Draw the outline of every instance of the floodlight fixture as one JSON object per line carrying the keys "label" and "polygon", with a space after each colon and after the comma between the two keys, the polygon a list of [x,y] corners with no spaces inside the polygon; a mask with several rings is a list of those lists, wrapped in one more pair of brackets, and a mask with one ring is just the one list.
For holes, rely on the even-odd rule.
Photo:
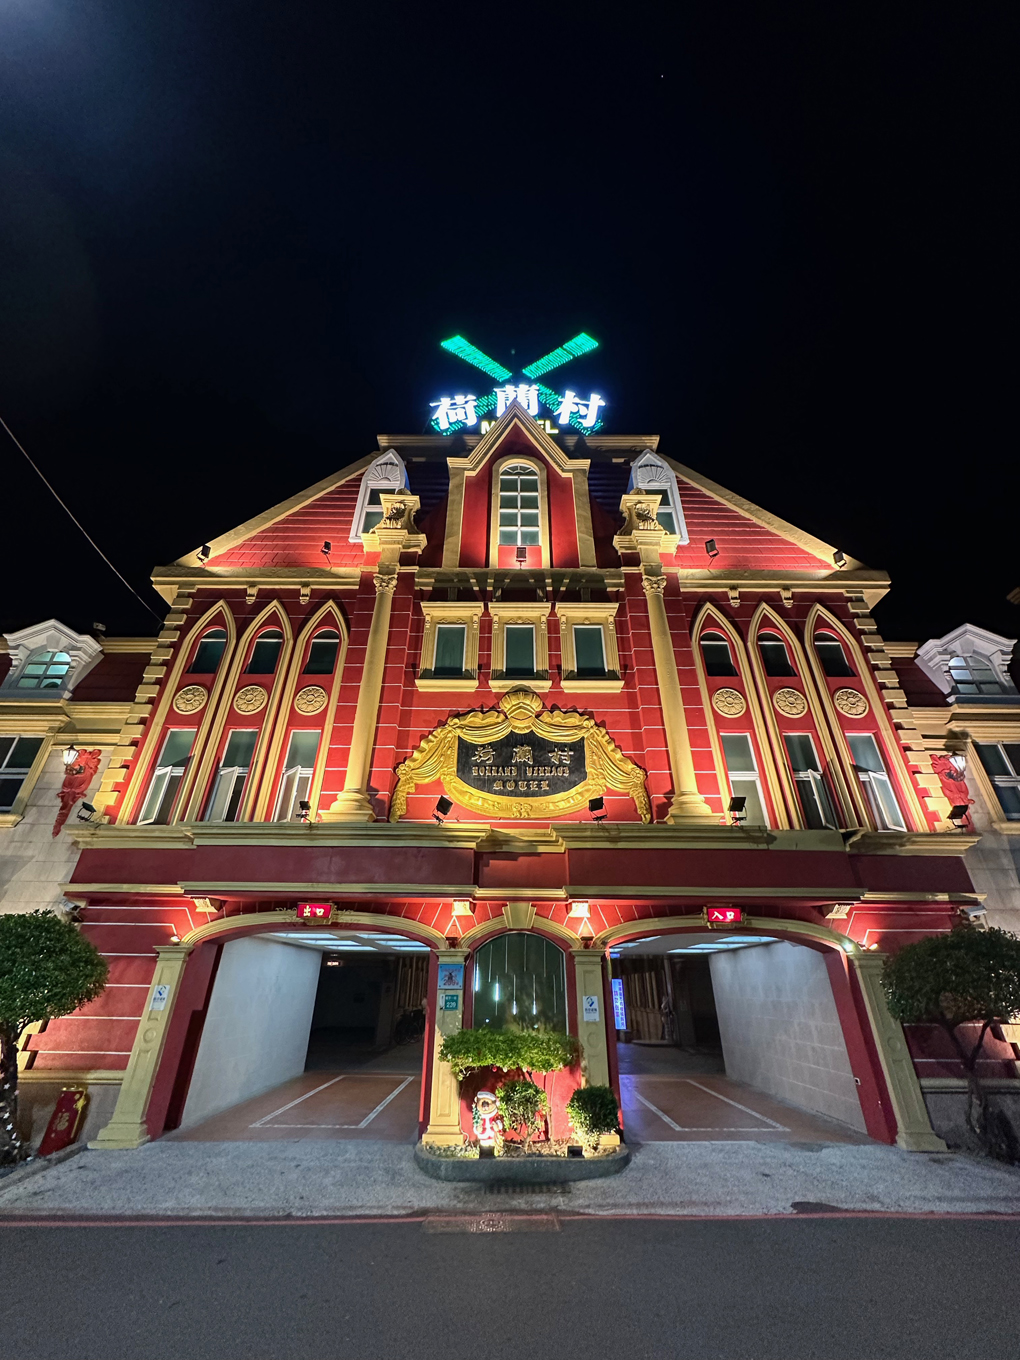
{"label": "floodlight fixture", "polygon": [[716,539],[712,538],[705,541],[705,550],[710,559],[714,559],[719,554],[719,550]]}
{"label": "floodlight fixture", "polygon": [[322,544],[321,553],[329,562],[332,545],[330,540],[324,540]]}
{"label": "floodlight fixture", "polygon": [[527,560],[527,547],[524,545],[518,545],[516,549],[516,561],[519,566],[523,566]]}
{"label": "floodlight fixture", "polygon": [[70,769],[78,760],[80,754],[79,749],[71,743],[62,753],[63,764]]}
{"label": "floodlight fixture", "polygon": [[604,821],[607,817],[604,804],[604,798],[600,796],[589,800],[588,804],[589,812],[593,821],[598,822]]}
{"label": "floodlight fixture", "polygon": [[955,805],[950,809],[947,819],[959,829],[962,829],[964,822],[969,814],[969,804]]}
{"label": "floodlight fixture", "polygon": [[203,544],[196,554],[197,557],[200,564],[204,566],[211,556],[211,547],[207,544]]}
{"label": "floodlight fixture", "polygon": [[449,814],[453,806],[453,800],[444,795],[437,800],[432,816],[438,825],[442,825],[445,819]]}
{"label": "floodlight fixture", "polygon": [[106,627],[105,623],[99,622],[93,622],[93,631],[103,636],[106,632]]}
{"label": "floodlight fixture", "polygon": [[729,801],[727,810],[730,815],[732,825],[738,825],[746,819],[746,796],[733,796]]}
{"label": "floodlight fixture", "polygon": [[77,820],[83,822],[91,822],[96,815],[97,810],[93,805],[87,802],[83,802],[77,812]]}
{"label": "floodlight fixture", "polygon": [[590,915],[590,903],[587,901],[572,901],[567,916],[577,918],[588,918]]}
{"label": "floodlight fixture", "polygon": [[311,803],[306,800],[299,800],[298,804],[299,810],[299,821],[308,822],[310,817]]}
{"label": "floodlight fixture", "polygon": [[837,569],[844,569],[847,565],[847,559],[844,553],[840,550],[835,550],[833,554],[833,560]]}

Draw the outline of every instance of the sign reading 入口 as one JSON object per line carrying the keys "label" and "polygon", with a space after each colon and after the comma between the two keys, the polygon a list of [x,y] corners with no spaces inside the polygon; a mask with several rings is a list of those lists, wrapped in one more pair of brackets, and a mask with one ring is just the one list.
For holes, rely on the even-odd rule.
{"label": "sign reading \u5165\u53e3", "polygon": [[730,906],[707,906],[705,912],[706,923],[712,926],[741,924],[743,918],[743,913],[741,908]]}
{"label": "sign reading \u5165\u53e3", "polygon": [[583,739],[567,742],[551,740],[530,732],[522,736],[511,732],[502,737],[481,745],[463,738],[458,739],[456,774],[464,784],[483,793],[529,798],[547,797],[569,791],[585,781],[587,777],[585,744]]}

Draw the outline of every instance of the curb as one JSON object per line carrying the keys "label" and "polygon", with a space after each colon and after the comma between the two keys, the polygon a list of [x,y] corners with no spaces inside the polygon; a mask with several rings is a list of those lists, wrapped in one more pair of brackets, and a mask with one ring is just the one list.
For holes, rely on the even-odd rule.
{"label": "curb", "polygon": [[509,1183],[536,1187],[604,1178],[621,1173],[631,1161],[631,1150],[623,1144],[618,1151],[606,1156],[578,1159],[554,1157],[537,1157],[483,1160],[437,1157],[429,1153],[419,1141],[414,1150],[414,1160],[419,1169],[434,1180],[445,1182],[504,1184]]}
{"label": "curb", "polygon": [[66,1161],[87,1150],[87,1143],[81,1142],[60,1150],[43,1159],[33,1158],[23,1166],[0,1179],[0,1197],[9,1188],[23,1183],[30,1178]]}

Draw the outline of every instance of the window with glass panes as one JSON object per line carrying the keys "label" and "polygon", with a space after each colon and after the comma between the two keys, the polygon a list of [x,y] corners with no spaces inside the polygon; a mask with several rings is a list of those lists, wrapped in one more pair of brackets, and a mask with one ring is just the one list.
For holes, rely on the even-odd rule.
{"label": "window with glass panes", "polygon": [[70,656],[64,652],[51,650],[38,652],[33,655],[19,677],[16,688],[21,689],[63,689],[67,681],[67,676],[72,664]]}
{"label": "window with glass panes", "polygon": [[309,730],[295,730],[290,735],[274,818],[278,822],[299,819],[302,815],[301,802],[307,800],[320,738],[320,732]]}
{"label": "window with glass panes", "polygon": [[0,738],[0,812],[10,812],[43,742],[43,737],[6,736]]}
{"label": "window with glass panes", "polygon": [[331,675],[335,668],[339,646],[339,634],[333,630],[325,630],[316,634],[310,645],[307,660],[303,670],[303,674]]}
{"label": "window with glass panes", "polygon": [[603,628],[598,625],[574,625],[572,631],[576,672],[578,677],[586,678],[606,676],[605,644]]}
{"label": "window with glass panes", "polygon": [[791,663],[786,644],[782,638],[774,634],[764,633],[759,636],[759,648],[765,672],[770,677],[795,677],[797,672]]}
{"label": "window with glass panes", "polygon": [[539,480],[537,472],[532,468],[525,465],[516,465],[505,468],[500,474],[499,491],[499,545],[531,546],[540,544],[539,491]]}
{"label": "window with glass panes", "polygon": [[975,654],[965,657],[955,657],[950,660],[949,672],[954,692],[964,695],[973,694],[999,694],[1016,692],[1012,684],[1003,685],[987,659]]}
{"label": "window with glass panes", "polygon": [[200,641],[188,673],[211,674],[216,671],[224,653],[226,645],[226,633],[223,628],[210,629]]}
{"label": "window with glass panes", "polygon": [[194,728],[168,731],[149,782],[149,785],[138,821],[143,824],[167,824],[172,814],[176,798],[190,755],[195,736]]}
{"label": "window with glass panes", "polygon": [[852,733],[847,736],[856,772],[864,789],[875,823],[881,830],[905,830],[906,826],[899,808],[891,782],[875,737],[867,733]]}
{"label": "window with glass panes", "polygon": [[237,729],[230,732],[220,764],[204,820],[230,822],[236,820],[244,788],[249,772],[258,731]]}
{"label": "window with glass panes", "polygon": [[749,734],[733,733],[722,733],[721,739],[732,796],[745,798],[745,820],[748,825],[768,825],[753,745]]}
{"label": "window with glass panes", "polygon": [[275,673],[283,640],[283,633],[278,629],[268,629],[259,635],[255,643],[245,673],[264,675],[271,675]]}
{"label": "window with glass panes", "polygon": [[811,734],[784,734],[784,740],[805,822],[809,829],[836,828],[838,822]]}
{"label": "window with glass panes", "polygon": [[701,647],[707,676],[734,676],[738,674],[732,660],[729,643],[721,633],[707,632],[701,636]]}
{"label": "window with glass panes", "polygon": [[842,643],[833,635],[819,632],[815,639],[815,649],[826,676],[832,678],[850,677],[856,675],[846,658]]}
{"label": "window with glass panes", "polygon": [[1006,819],[1010,821],[1020,821],[1020,743],[991,743],[979,742],[974,745],[984,769],[992,783]]}
{"label": "window with glass panes", "polygon": [[435,626],[435,649],[433,669],[433,676],[440,678],[455,678],[463,676],[467,632],[465,625],[440,623]]}
{"label": "window with glass panes", "polygon": [[504,629],[504,674],[509,677],[522,677],[533,676],[535,672],[535,630],[533,625],[507,624]]}

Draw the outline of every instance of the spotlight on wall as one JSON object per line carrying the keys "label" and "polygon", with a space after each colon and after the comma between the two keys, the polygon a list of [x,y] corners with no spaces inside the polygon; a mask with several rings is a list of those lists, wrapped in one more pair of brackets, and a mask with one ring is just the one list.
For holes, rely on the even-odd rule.
{"label": "spotlight on wall", "polygon": [[71,767],[77,762],[80,752],[72,743],[62,753],[63,764],[67,767]]}
{"label": "spotlight on wall", "polygon": [[578,918],[588,918],[590,914],[590,904],[586,901],[572,901],[567,916]]}
{"label": "spotlight on wall", "polygon": [[708,556],[713,559],[720,553],[717,545],[717,541],[713,538],[705,541],[705,549]]}
{"label": "spotlight on wall", "polygon": [[730,799],[727,810],[731,819],[731,824],[736,826],[741,824],[746,818],[746,796],[735,796]]}
{"label": "spotlight on wall", "polygon": [[175,931],[169,938],[169,943],[175,945],[180,943],[180,936]]}
{"label": "spotlight on wall", "polygon": [[473,916],[473,907],[470,900],[453,900],[452,907],[453,916]]}
{"label": "spotlight on wall", "polygon": [[92,628],[94,632],[104,636],[106,632],[106,624],[99,622],[93,622]]}
{"label": "spotlight on wall", "polygon": [[324,540],[322,545],[321,552],[328,562],[330,561],[331,546],[331,541],[327,540]]}
{"label": "spotlight on wall", "polygon": [[91,804],[87,802],[83,802],[77,812],[77,820],[81,822],[91,822],[97,814],[96,808]]}
{"label": "spotlight on wall", "polygon": [[298,820],[304,822],[308,822],[310,818],[311,803],[305,800],[299,800],[298,806],[299,808],[299,815]]}
{"label": "spotlight on wall", "polygon": [[959,909],[959,915],[969,922],[972,925],[980,929],[987,929],[987,909],[983,904],[971,906],[964,906]]}
{"label": "spotlight on wall", "polygon": [[444,795],[437,800],[432,816],[438,825],[442,825],[445,819],[449,814],[453,807],[453,803],[451,799]]}
{"label": "spotlight on wall", "polygon": [[845,568],[847,564],[847,560],[845,555],[840,549],[833,552],[833,559],[835,566],[839,569]]}
{"label": "spotlight on wall", "polygon": [[518,545],[516,549],[516,561],[519,566],[523,566],[527,560],[527,547],[524,545]]}
{"label": "spotlight on wall", "polygon": [[589,800],[588,806],[592,821],[599,822],[606,820],[607,814],[604,804],[604,798],[600,796]]}
{"label": "spotlight on wall", "polygon": [[959,829],[963,829],[967,817],[969,813],[969,805],[954,805],[949,811],[947,820]]}
{"label": "spotlight on wall", "polygon": [[204,566],[211,556],[211,547],[207,544],[203,544],[196,554],[197,557],[200,564]]}

